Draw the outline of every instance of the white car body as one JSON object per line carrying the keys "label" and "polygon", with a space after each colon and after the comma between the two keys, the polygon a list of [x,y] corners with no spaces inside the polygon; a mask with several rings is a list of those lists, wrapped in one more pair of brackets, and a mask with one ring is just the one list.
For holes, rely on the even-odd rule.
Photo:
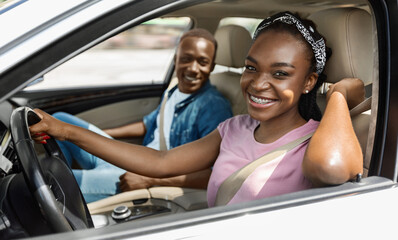
{"label": "white car body", "polygon": [[[398,88],[396,64],[398,60],[397,40],[398,8],[393,1],[370,1],[369,6],[366,1],[356,0],[349,1],[337,0],[316,2],[300,1],[222,0],[204,5],[217,7],[224,3],[235,12],[234,4],[249,7],[242,10],[241,16],[259,17],[266,6],[270,7],[268,14],[284,7],[298,10],[308,14],[322,9],[352,7],[363,8],[372,12],[373,23],[377,28],[379,52],[380,75],[384,76],[375,82],[380,84],[378,116],[374,118],[380,128],[375,129],[372,162],[372,174],[358,182],[350,182],[337,186],[313,189],[230,206],[209,208],[201,210],[122,223],[110,226],[38,236],[31,236],[36,239],[227,239],[390,239],[396,235],[394,220],[398,211],[397,171],[398,167],[397,140],[397,97],[393,94]],[[218,26],[209,26],[204,13],[193,15],[201,10],[193,7],[197,3],[208,1],[149,1],[121,0],[117,1],[105,0],[90,1],[76,0],[65,1],[55,0],[30,0],[21,2],[14,7],[0,14],[0,71],[0,103],[8,101],[22,105],[28,101],[22,98],[19,92],[29,84],[66,61],[104,40],[134,25],[162,15],[177,16],[187,7],[186,14],[197,18],[200,25],[214,29]],[[62,51],[70,38],[73,44],[58,55],[57,51]],[[104,28],[100,35],[95,32],[102,23]],[[44,90],[52,98],[59,93]],[[115,12],[121,13],[119,22],[114,23],[118,17]],[[209,19],[214,19],[213,12],[208,12]],[[87,35],[88,40],[77,38]],[[129,8],[129,14],[122,11]],[[228,9],[222,14],[228,16]],[[258,4],[259,12],[254,8]],[[97,25],[91,29],[90,24]],[[87,34],[83,31],[93,31]]]}

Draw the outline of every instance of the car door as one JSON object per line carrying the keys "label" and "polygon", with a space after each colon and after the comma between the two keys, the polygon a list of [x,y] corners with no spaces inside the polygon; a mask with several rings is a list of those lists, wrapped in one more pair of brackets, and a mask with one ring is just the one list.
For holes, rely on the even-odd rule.
{"label": "car door", "polygon": [[[379,93],[376,135],[371,167],[371,176],[359,182],[349,182],[340,186],[316,189],[240,204],[203,210],[196,212],[155,219],[149,219],[139,222],[124,223],[117,226],[48,236],[41,239],[95,238],[100,239],[122,238],[161,239],[204,238],[227,237],[242,238],[247,237],[247,228],[250,234],[262,238],[266,235],[287,239],[299,236],[307,239],[332,238],[341,238],[346,229],[354,234],[344,236],[365,238],[378,237],[380,233],[388,232],[392,237],[394,233],[394,222],[389,220],[397,210],[396,200],[398,195],[397,186],[397,152],[396,109],[397,97],[396,93],[398,83],[394,78],[397,74],[397,69],[392,67],[396,65],[398,55],[394,45],[398,36],[395,28],[397,21],[397,5],[392,1],[370,0],[374,23],[377,28],[378,49],[377,50],[380,85],[378,89]],[[187,2],[196,3],[200,1],[179,1],[180,6],[174,5],[173,1],[146,1],[135,1],[126,7],[106,16],[107,20],[123,18],[125,14],[135,21],[131,25],[141,22],[147,17],[158,16],[167,8],[174,10],[188,4]],[[70,105],[76,110],[75,114],[85,114],[109,103],[106,97],[101,98],[103,104],[87,97],[87,101],[77,102]],[[43,90],[38,94],[25,92],[18,94],[13,101],[29,101],[38,107],[40,102],[33,102],[40,98],[40,94],[47,94],[47,99],[61,94],[61,91],[50,93]],[[102,31],[106,24],[99,20],[97,24],[84,27],[71,37],[79,43],[79,49],[91,41],[79,42],[80,36],[87,36],[89,32]],[[110,87],[102,90],[112,91],[114,88],[119,90],[112,99],[123,98],[123,87]],[[73,90],[81,96],[89,96],[94,89]],[[23,66],[20,68],[30,70],[29,76],[37,78],[43,74]],[[7,73],[1,76],[6,81],[22,71],[17,68],[12,75]],[[41,60],[52,57],[44,51],[36,59]],[[69,103],[65,102],[62,108],[56,108],[51,111],[66,110]],[[132,88],[138,99],[140,85]],[[362,231],[365,222],[373,230]],[[241,1],[217,1],[221,3],[231,2],[237,5]],[[300,1],[281,1],[279,2],[294,3],[298,6]],[[60,45],[50,48],[61,50],[63,45],[61,41]],[[92,38],[97,38],[105,32],[97,32]],[[128,20],[121,20],[115,25],[120,26]],[[83,103],[96,105],[87,109]],[[159,90],[154,96],[158,98],[163,91]],[[313,7],[313,2],[308,2],[308,9]],[[32,65],[43,63],[40,61],[33,61]],[[63,56],[73,53],[73,50],[69,50]],[[16,84],[22,81],[15,77]],[[50,105],[46,110],[51,110]],[[80,107],[84,110],[77,111]],[[41,67],[40,71],[46,68]]]}

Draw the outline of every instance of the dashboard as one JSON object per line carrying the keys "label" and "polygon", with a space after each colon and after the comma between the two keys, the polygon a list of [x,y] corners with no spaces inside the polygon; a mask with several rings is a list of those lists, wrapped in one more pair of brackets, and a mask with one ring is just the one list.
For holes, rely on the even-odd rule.
{"label": "dashboard", "polygon": [[13,143],[10,130],[9,121],[12,111],[14,108],[12,104],[6,101],[1,103],[0,104],[0,144],[1,142],[0,149],[0,178],[12,173],[19,172],[20,167],[17,160],[18,158],[15,150],[14,149]]}

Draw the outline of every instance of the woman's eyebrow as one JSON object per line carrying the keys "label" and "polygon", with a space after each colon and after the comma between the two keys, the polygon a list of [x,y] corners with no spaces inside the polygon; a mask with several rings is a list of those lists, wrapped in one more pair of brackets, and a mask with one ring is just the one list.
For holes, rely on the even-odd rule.
{"label": "woman's eyebrow", "polygon": [[[288,67],[295,68],[295,66],[289,63],[283,62],[276,62],[278,63],[274,63],[270,66],[273,67]],[[256,64],[258,64],[258,61],[249,55],[249,56],[246,57],[246,59]]]}
{"label": "woman's eyebrow", "polygon": [[270,66],[273,67],[288,67],[295,68],[295,66],[291,64],[284,62],[276,62],[278,63],[274,63]]}

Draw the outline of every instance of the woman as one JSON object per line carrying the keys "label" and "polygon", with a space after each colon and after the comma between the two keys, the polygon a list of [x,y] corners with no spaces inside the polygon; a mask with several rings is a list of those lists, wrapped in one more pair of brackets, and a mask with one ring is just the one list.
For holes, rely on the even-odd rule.
{"label": "woman", "polygon": [[43,120],[29,129],[35,141],[44,141],[43,131],[60,140],[70,141],[89,152],[128,171],[152,177],[169,177],[202,170],[214,165],[208,188],[208,206],[217,205],[216,201],[218,189],[225,179],[240,168],[267,153],[296,139],[315,132],[310,141],[304,141],[283,156],[261,165],[252,172],[231,199],[221,204],[242,202],[329,184],[339,184],[354,178],[357,174],[362,172],[362,153],[351,124],[348,108],[355,106],[364,99],[364,89],[362,81],[358,79],[344,79],[332,86],[327,95],[327,106],[321,121],[321,114],[315,102],[316,91],[324,79],[322,74],[326,61],[326,48],[324,40],[310,23],[288,12],[283,12],[266,19],[256,29],[253,43],[246,59],[246,67],[241,79],[242,92],[247,100],[248,111],[249,115],[236,116],[220,124],[218,128],[204,138],[168,151],[159,151],[106,138],[84,129],[61,122],[42,111],[35,110]]}

